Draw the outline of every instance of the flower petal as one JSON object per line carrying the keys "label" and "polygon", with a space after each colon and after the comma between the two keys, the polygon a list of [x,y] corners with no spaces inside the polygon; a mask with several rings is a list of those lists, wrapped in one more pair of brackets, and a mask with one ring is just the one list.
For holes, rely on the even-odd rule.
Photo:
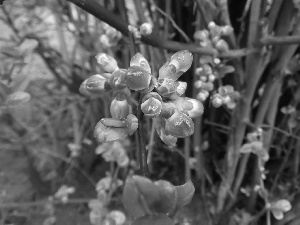
{"label": "flower petal", "polygon": [[133,90],[138,91],[148,88],[151,80],[151,74],[140,66],[132,66],[128,68],[126,75],[126,84],[129,89]]}
{"label": "flower petal", "polygon": [[191,118],[186,115],[186,114],[179,112],[175,112],[170,118],[166,120],[166,124],[165,128],[167,133],[170,135],[180,138],[184,138],[189,136],[193,134],[194,130],[194,124]]}
{"label": "flower petal", "polygon": [[97,124],[94,131],[94,137],[100,142],[108,142],[118,140],[123,138],[127,136],[128,134],[127,128],[123,128],[107,127],[104,125],[103,124],[101,119]]}
{"label": "flower petal", "polygon": [[139,53],[137,53],[132,57],[130,62],[130,66],[137,66],[141,67],[147,71],[147,72],[151,74],[151,70],[150,66],[148,62],[141,53],[137,52]]}
{"label": "flower petal", "polygon": [[160,68],[159,73],[159,78],[170,78],[168,79],[176,80],[185,72],[191,67],[193,59],[193,55],[188,51],[187,50],[183,50],[174,54],[169,61],[168,61]]}

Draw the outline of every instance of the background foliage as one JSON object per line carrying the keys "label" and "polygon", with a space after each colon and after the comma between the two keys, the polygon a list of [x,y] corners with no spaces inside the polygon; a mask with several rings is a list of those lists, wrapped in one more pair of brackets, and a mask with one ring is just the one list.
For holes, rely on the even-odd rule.
{"label": "background foliage", "polygon": [[[192,137],[179,141],[177,146],[170,148],[163,144],[153,130],[153,122],[149,119],[144,120],[145,143],[150,156],[149,167],[151,176],[154,180],[165,179],[176,185],[181,185],[191,178],[196,187],[196,193],[191,204],[177,215],[177,224],[299,224],[299,216],[299,127],[298,118],[300,97],[299,80],[299,44],[300,39],[299,2],[290,0],[212,0],[149,1],[63,0],[43,1],[39,0],[21,1],[5,1],[1,9],[1,22],[7,31],[1,35],[0,132],[0,166],[2,174],[0,178],[0,206],[2,223],[23,224],[27,221],[62,224],[69,220],[87,224],[88,201],[98,195],[94,188],[99,180],[116,171],[117,166],[112,162],[106,162],[101,155],[94,153],[98,145],[93,136],[94,127],[101,118],[109,116],[109,107],[112,98],[111,94],[89,98],[79,94],[79,87],[82,81],[92,75],[104,73],[94,57],[101,51],[116,58],[120,68],[128,68],[131,55],[132,34],[128,29],[128,23],[137,28],[146,21],[153,25],[152,33],[135,40],[136,47],[150,63],[154,77],[166,60],[177,50],[190,50],[194,56],[193,67],[180,79],[188,83],[187,97],[196,97],[200,90],[194,86],[199,77],[196,71],[202,66],[200,59],[206,56],[220,59],[221,66],[209,64],[217,78],[209,97],[204,102],[204,115],[195,121],[195,132]],[[233,27],[233,33],[224,37],[229,49],[200,44],[194,32],[207,29],[210,21],[222,26],[228,25]],[[239,93],[234,109],[224,106],[215,109],[212,102],[214,94],[218,92],[218,88],[230,85]],[[118,179],[123,180],[138,169],[136,136],[132,137],[121,143],[130,158],[129,166],[119,171]],[[45,199],[56,194],[64,184],[77,190],[71,195],[67,206],[61,206],[61,197],[51,201]],[[108,209],[124,209],[120,200],[122,186],[113,193]],[[285,213],[281,221],[270,216],[270,212],[286,211],[284,206],[276,204],[280,200],[286,200],[291,203],[292,209]],[[73,217],[75,211],[82,215]],[[138,99],[133,93],[132,99]]]}

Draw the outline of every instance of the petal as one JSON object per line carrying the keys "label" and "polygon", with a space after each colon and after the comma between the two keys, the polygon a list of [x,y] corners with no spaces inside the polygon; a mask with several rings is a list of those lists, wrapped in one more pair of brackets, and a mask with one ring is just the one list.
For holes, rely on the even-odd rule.
{"label": "petal", "polygon": [[283,199],[281,200],[280,200],[276,202],[271,204],[272,209],[273,208],[276,208],[282,210],[283,212],[287,212],[287,211],[291,210],[292,207],[289,201],[284,199]]}
{"label": "petal", "polygon": [[123,128],[107,127],[104,124],[103,126],[102,120],[97,123],[97,124],[94,131],[94,137],[100,142],[108,142],[118,140],[123,138],[127,136],[128,134],[127,128]]}
{"label": "petal", "polygon": [[127,87],[126,84],[125,77],[126,79],[126,74],[127,70],[123,69],[120,69],[116,71],[112,73],[112,74],[109,79],[110,85],[113,89],[119,90],[123,89]]}
{"label": "petal", "polygon": [[164,97],[168,97],[175,93],[176,93],[177,88],[178,84],[177,82],[171,79],[166,78],[164,79],[158,79],[158,87],[156,89],[159,94]]}
{"label": "petal", "polygon": [[193,134],[194,130],[194,124],[191,118],[186,115],[186,114],[178,112],[175,112],[170,118],[166,120],[166,124],[165,128],[167,133],[175,137],[182,138],[187,137]]}
{"label": "petal", "polygon": [[274,217],[278,220],[284,219],[283,218],[283,212],[281,210],[277,209],[271,209],[271,211]]}
{"label": "petal", "polygon": [[178,139],[178,138],[168,134],[166,134],[165,127],[164,129],[166,123],[166,119],[160,116],[156,118],[156,130],[160,138],[166,145],[171,146],[175,146]]}
{"label": "petal", "polygon": [[172,102],[176,105],[179,112],[187,113],[189,117],[194,118],[201,116],[203,113],[204,108],[202,103],[199,101],[198,100],[185,97],[181,97]]}
{"label": "petal", "polygon": [[137,130],[138,126],[138,120],[136,116],[132,114],[129,114],[127,117],[127,131],[129,135],[131,135]]}
{"label": "petal", "polygon": [[160,68],[159,73],[159,78],[168,78],[174,80],[176,80],[185,72],[191,67],[193,59],[193,55],[188,51],[187,50],[183,50],[174,54],[169,61],[168,61]]}
{"label": "petal", "polygon": [[153,118],[158,116],[160,114],[162,107],[162,100],[158,93],[152,92],[150,93],[145,95],[142,100],[141,109],[145,115],[146,116]]}
{"label": "petal", "polygon": [[129,89],[137,91],[145,89],[149,87],[151,79],[151,74],[147,71],[141,67],[137,66],[132,66],[128,68],[126,75],[126,84]]}
{"label": "petal", "polygon": [[130,66],[136,66],[141,67],[147,71],[147,72],[151,74],[151,70],[150,66],[148,62],[141,53],[137,52],[139,53],[137,53],[132,57],[130,62]]}
{"label": "petal", "polygon": [[87,79],[85,80],[84,80],[80,86],[79,91],[82,95],[89,96],[90,96],[92,95],[93,94],[87,91],[87,86],[86,88],[87,81],[89,79]]}

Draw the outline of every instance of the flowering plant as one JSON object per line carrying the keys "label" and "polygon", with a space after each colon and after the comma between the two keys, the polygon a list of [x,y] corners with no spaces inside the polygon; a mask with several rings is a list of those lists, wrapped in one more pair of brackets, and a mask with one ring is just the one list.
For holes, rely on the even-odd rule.
{"label": "flowering plant", "polygon": [[201,102],[197,100],[185,97],[181,97],[184,93],[187,87],[187,83],[178,81],[178,78],[190,68],[193,60],[192,54],[187,49],[176,53],[160,68],[158,79],[151,75],[151,69],[149,64],[142,54],[138,53],[133,56],[130,62],[130,67],[127,69],[120,69],[117,64],[116,60],[107,54],[101,53],[96,56],[98,62],[107,73],[94,75],[84,81],[79,89],[81,93],[88,96],[102,94],[112,89],[114,98],[111,103],[110,110],[112,118],[104,118],[99,121],[95,128],[94,134],[99,142],[105,142],[116,141],[134,133],[138,127],[138,118],[132,113],[129,96],[131,95],[129,90],[137,91],[144,94],[140,107],[145,116],[153,118],[157,118],[156,129],[159,136],[164,143],[170,146],[174,146],[179,138],[184,138],[193,134],[194,130],[194,125],[192,119],[203,114],[203,106]]}

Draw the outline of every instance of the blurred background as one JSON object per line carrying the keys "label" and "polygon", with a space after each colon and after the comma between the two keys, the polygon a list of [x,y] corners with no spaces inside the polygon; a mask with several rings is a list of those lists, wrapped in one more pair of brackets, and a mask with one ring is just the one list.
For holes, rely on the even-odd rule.
{"label": "blurred background", "polygon": [[[195,121],[195,136],[179,140],[176,147],[167,147],[157,136],[152,119],[145,119],[145,141],[150,157],[149,169],[153,180],[165,179],[177,186],[192,178],[196,191],[192,203],[177,215],[176,224],[265,224],[266,202],[282,213],[284,209],[271,204],[282,198],[292,204],[292,209],[283,220],[272,219],[272,224],[300,224],[299,201],[299,109],[300,94],[299,83],[299,2],[290,0],[259,0],[258,31],[252,28],[251,19],[255,17],[249,0],[181,0],[177,1],[135,0],[91,0],[119,19],[137,28],[144,22],[151,24],[153,29],[149,37],[135,38],[137,48],[150,63],[154,76],[158,75],[159,69],[175,51],[187,49],[193,51],[194,59],[192,67],[181,79],[189,85],[185,95],[202,101],[205,107],[203,116]],[[81,83],[92,75],[106,72],[97,64],[95,56],[102,51],[116,59],[120,68],[127,68],[131,57],[130,40],[123,30],[118,30],[98,18],[72,3],[81,1],[51,0],[7,0],[0,8],[0,220],[0,224],[30,225],[73,224],[102,224],[93,222],[88,204],[91,199],[99,198],[99,181],[116,176],[120,183],[110,194],[108,211],[119,210],[126,214],[121,201],[122,185],[128,175],[138,171],[137,143],[134,135],[116,143],[105,144],[97,143],[93,135],[95,125],[102,117],[110,117],[109,107],[112,100],[112,93],[99,96],[87,97],[79,93]],[[233,30],[222,37],[222,44],[201,35],[212,35],[211,22]],[[117,163],[102,152],[119,150],[128,157],[128,164],[120,169]],[[228,89],[234,89],[228,103],[216,106],[212,101]],[[221,188],[227,185],[231,190],[224,196]],[[212,73],[211,86],[203,85]],[[231,158],[235,163],[234,171],[230,174]],[[275,36],[284,36],[278,41],[271,38]],[[201,72],[206,68],[204,64],[209,66],[207,74]],[[132,100],[137,102],[137,95],[132,93]],[[284,39],[292,35],[296,36],[295,40]],[[251,58],[248,52],[258,54]],[[231,153],[232,146],[239,150]],[[168,40],[177,42],[168,45]]]}

